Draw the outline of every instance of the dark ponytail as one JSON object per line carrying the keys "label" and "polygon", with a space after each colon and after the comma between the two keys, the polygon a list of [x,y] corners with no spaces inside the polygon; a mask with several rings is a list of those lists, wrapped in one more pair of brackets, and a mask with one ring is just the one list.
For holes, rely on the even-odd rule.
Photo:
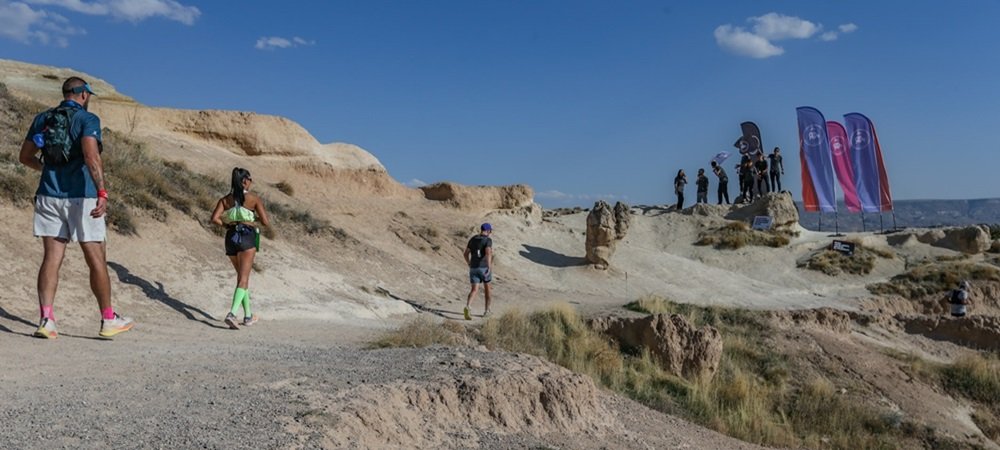
{"label": "dark ponytail", "polygon": [[244,192],[243,181],[251,176],[248,170],[237,167],[232,170],[231,187],[231,194],[233,198],[235,206],[242,206],[245,200]]}

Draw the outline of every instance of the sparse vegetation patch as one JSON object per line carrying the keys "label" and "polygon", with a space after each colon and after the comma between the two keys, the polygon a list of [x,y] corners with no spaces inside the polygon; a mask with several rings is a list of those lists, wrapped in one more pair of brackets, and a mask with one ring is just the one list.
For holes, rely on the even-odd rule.
{"label": "sparse vegetation patch", "polygon": [[738,249],[748,245],[756,246],[781,247],[788,245],[793,234],[785,231],[763,231],[751,229],[745,222],[733,221],[718,228],[701,233],[694,245],[705,246],[712,246],[717,249]]}
{"label": "sparse vegetation patch", "polygon": [[955,287],[960,280],[981,281],[1000,281],[1000,268],[994,265],[959,261],[928,263],[917,266],[902,274],[894,276],[887,282],[874,283],[867,287],[870,292],[881,295],[899,295],[905,298],[914,299],[930,295],[936,295]]}
{"label": "sparse vegetation patch", "polygon": [[878,258],[891,259],[896,256],[888,250],[864,246],[855,241],[855,251],[853,255],[849,256],[837,251],[825,248],[814,253],[806,260],[799,263],[799,267],[811,270],[819,271],[831,276],[837,276],[843,274],[866,275],[871,273],[875,266]]}
{"label": "sparse vegetation patch", "polygon": [[[938,438],[855,397],[842,394],[829,379],[819,374],[803,377],[793,375],[791,359],[770,340],[774,333],[764,313],[730,308],[707,308],[679,304],[655,297],[645,297],[625,307],[636,312],[680,314],[697,325],[712,325],[721,331],[724,341],[724,352],[718,373],[710,380],[688,380],[666,373],[647,352],[636,355],[624,354],[588,326],[569,305],[528,314],[512,311],[487,321],[478,329],[469,329],[464,333],[471,341],[491,348],[537,355],[577,372],[587,374],[606,387],[661,411],[684,416],[698,423],[739,439],[765,445],[827,449],[899,448],[905,440],[927,441]],[[377,346],[454,345],[460,324],[446,320],[444,325],[424,320],[407,324],[390,339],[379,339]]]}

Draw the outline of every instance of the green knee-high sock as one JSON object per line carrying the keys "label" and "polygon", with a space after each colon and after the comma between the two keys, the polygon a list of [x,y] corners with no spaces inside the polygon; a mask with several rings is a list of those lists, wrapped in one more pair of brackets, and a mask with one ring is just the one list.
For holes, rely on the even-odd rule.
{"label": "green knee-high sock", "polygon": [[236,287],[233,297],[233,301],[231,309],[231,314],[236,315],[248,293],[247,289]]}
{"label": "green knee-high sock", "polygon": [[250,294],[249,290],[246,290],[246,293],[243,298],[242,304],[244,312],[245,317],[252,317]]}

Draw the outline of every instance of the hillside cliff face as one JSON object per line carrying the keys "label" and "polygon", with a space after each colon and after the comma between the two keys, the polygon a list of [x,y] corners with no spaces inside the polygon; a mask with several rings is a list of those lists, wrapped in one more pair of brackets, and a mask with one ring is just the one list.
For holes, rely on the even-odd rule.
{"label": "hillside cliff face", "polygon": [[321,144],[307,131],[298,124],[286,118],[249,112],[208,110],[183,110],[149,107],[135,102],[132,98],[117,92],[113,85],[101,79],[69,69],[35,65],[0,59],[0,80],[14,96],[51,106],[61,100],[60,91],[61,83],[69,76],[78,75],[88,80],[98,94],[91,109],[102,118],[102,125],[138,139],[148,138],[154,146],[156,142],[220,147],[239,157],[281,157],[300,164],[304,161],[312,161],[336,170],[356,170],[380,173],[387,172],[378,159],[358,146],[344,143]]}

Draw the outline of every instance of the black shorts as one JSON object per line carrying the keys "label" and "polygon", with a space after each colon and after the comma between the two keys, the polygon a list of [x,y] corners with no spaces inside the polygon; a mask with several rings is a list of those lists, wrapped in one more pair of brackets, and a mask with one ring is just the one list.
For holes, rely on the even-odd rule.
{"label": "black shorts", "polygon": [[227,256],[234,256],[243,251],[257,248],[257,232],[255,228],[244,225],[236,225],[238,226],[228,228],[225,237],[225,251]]}

